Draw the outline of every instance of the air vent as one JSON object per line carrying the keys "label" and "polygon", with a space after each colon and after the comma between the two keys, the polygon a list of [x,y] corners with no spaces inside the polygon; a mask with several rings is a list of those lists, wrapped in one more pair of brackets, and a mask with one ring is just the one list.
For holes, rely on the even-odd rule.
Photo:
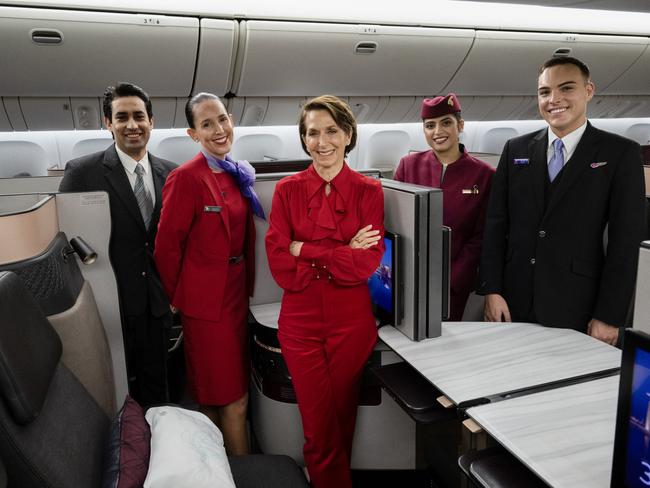
{"label": "air vent", "polygon": [[552,58],[553,57],[566,57],[570,56],[571,52],[571,48],[559,48],[554,51]]}

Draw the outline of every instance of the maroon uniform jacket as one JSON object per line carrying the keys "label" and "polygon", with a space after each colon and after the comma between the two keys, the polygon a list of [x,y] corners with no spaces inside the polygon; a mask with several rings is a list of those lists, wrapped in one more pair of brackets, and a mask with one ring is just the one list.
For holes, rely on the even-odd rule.
{"label": "maroon uniform jacket", "polygon": [[468,295],[474,288],[481,251],[481,245],[488,199],[494,168],[468,154],[461,145],[462,156],[455,163],[448,165],[441,184],[442,166],[432,150],[411,154],[401,159],[393,179],[400,181],[443,189],[443,224],[452,229],[451,261],[451,320],[461,320]]}

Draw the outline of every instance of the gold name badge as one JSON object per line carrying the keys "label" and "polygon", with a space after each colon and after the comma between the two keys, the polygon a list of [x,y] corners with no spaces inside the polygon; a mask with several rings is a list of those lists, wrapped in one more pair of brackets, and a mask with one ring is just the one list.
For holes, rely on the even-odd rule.
{"label": "gold name badge", "polygon": [[479,194],[479,189],[477,185],[475,185],[470,189],[462,189],[462,194]]}

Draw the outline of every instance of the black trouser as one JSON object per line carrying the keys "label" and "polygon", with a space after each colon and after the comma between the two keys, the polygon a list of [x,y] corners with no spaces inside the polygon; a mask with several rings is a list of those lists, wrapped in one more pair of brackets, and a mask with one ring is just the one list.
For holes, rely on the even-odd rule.
{"label": "black trouser", "polygon": [[148,313],[140,315],[125,317],[124,340],[129,390],[130,395],[142,406],[146,407],[160,403],[165,403],[169,401],[167,381],[167,332],[171,324],[171,313],[158,317],[153,317]]}

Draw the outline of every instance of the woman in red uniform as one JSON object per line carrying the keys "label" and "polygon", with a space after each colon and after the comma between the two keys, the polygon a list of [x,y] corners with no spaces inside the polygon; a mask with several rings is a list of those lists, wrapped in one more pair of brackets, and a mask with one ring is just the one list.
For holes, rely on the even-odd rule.
{"label": "woman in red uniform", "polygon": [[463,145],[459,143],[459,136],[464,126],[460,104],[455,94],[423,100],[421,112],[425,137],[432,150],[411,154],[401,159],[394,176],[395,180],[443,189],[443,224],[451,228],[451,271],[450,320],[461,321],[469,293],[474,289],[479,261],[487,205],[494,168],[467,153]]}
{"label": "woman in red uniform", "polygon": [[173,306],[181,312],[189,387],[201,409],[222,431],[228,454],[245,454],[248,450],[245,423],[248,396],[249,360],[246,328],[249,296],[253,290],[255,232],[253,213],[263,218],[264,214],[253,190],[254,170],[247,161],[234,161],[228,157],[233,138],[232,118],[216,95],[201,93],[188,100],[185,111],[189,126],[188,135],[201,144],[201,150],[195,157],[170,173],[163,189],[163,204],[155,246],[155,258],[162,282]]}
{"label": "woman in red uniform", "polygon": [[350,169],[343,158],[356,144],[356,123],[348,105],[336,97],[325,95],[308,101],[304,106],[300,117],[299,128],[303,148],[314,160],[307,170],[281,180],[275,190],[266,242],[267,254],[272,275],[284,291],[279,319],[279,342],[296,392],[305,438],[304,457],[313,488],[351,488],[349,469],[358,398],[360,375],[376,341],[376,325],[372,314],[367,280],[379,265],[383,251],[383,195],[380,183]]}

